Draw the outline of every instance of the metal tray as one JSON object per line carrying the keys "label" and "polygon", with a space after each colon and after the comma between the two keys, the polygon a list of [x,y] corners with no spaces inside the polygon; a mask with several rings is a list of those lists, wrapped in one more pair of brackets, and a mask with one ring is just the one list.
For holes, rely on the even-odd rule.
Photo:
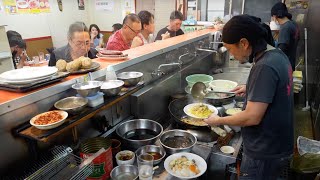
{"label": "metal tray", "polygon": [[59,81],[67,77],[71,73],[67,72],[57,72],[57,73],[50,78],[51,79],[47,79],[39,80],[39,81],[28,84],[12,84],[1,82],[0,83],[0,89],[9,91],[18,92],[26,92],[43,86],[49,84]]}

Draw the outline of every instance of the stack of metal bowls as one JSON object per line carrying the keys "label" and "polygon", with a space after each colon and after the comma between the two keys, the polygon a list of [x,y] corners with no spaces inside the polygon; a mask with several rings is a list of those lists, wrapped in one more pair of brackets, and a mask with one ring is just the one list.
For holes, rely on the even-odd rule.
{"label": "stack of metal bowls", "polygon": [[82,111],[84,108],[88,103],[88,99],[81,97],[68,97],[63,99],[62,99],[58,101],[54,104],[54,107],[60,110],[62,110],[68,112],[70,114],[75,114]]}
{"label": "stack of metal bowls", "polygon": [[140,81],[143,75],[143,73],[139,72],[135,72],[131,71],[133,72],[124,72],[117,74],[117,78],[120,80],[124,81],[124,85],[127,86],[133,86],[137,85]]}
{"label": "stack of metal bowls", "polygon": [[99,81],[89,81],[85,82],[77,83],[73,85],[72,84],[72,88],[76,90],[78,94],[82,96],[83,97],[91,96],[95,95],[99,91],[101,86],[102,86],[103,82]]}
{"label": "stack of metal bowls", "polygon": [[104,81],[101,87],[101,91],[107,96],[114,96],[118,94],[120,92],[122,87],[123,87],[124,83],[122,80],[107,80],[109,81]]}

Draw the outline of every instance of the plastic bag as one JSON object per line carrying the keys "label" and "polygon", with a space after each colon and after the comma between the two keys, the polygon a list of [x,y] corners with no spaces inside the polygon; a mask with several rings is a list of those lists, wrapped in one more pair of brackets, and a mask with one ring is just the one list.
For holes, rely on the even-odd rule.
{"label": "plastic bag", "polygon": [[320,141],[318,141],[306,138],[302,136],[299,136],[297,139],[297,143],[298,151],[301,156],[307,153],[315,154],[319,154],[320,156]]}

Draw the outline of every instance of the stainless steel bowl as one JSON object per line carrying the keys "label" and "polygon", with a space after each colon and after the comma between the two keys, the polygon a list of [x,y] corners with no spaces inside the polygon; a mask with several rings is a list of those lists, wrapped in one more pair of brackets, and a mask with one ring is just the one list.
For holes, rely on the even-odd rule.
{"label": "stainless steel bowl", "polygon": [[140,81],[143,75],[143,73],[139,72],[123,72],[118,74],[117,73],[117,78],[123,81],[124,81],[124,85],[127,86],[133,86],[137,85]]}
{"label": "stainless steel bowl", "polygon": [[103,82],[99,81],[86,81],[88,82],[77,83],[72,85],[72,88],[76,90],[78,94],[79,94],[83,97],[92,96],[94,95],[99,91],[101,86]]}
{"label": "stainless steel bowl", "polygon": [[[160,143],[164,148],[168,154],[172,154],[182,152],[190,152],[193,147],[197,142],[197,138],[192,134],[185,130],[173,129],[174,130],[169,130],[164,132],[160,137]],[[185,138],[189,141],[191,141],[190,145],[186,147],[171,147],[164,144],[165,140],[169,139],[167,138]],[[177,143],[181,143],[182,142],[177,142],[181,140],[177,140],[176,144]]]}
{"label": "stainless steel bowl", "polygon": [[122,138],[122,139],[127,146],[133,150],[136,150],[142,146],[154,144],[163,131],[163,128],[161,124],[152,120],[144,119],[134,119],[122,123],[117,126],[116,131],[117,135]]}
{"label": "stainless steel bowl", "polygon": [[155,152],[160,154],[161,156],[161,158],[153,161],[154,166],[155,165],[160,163],[166,155],[166,152],[163,147],[154,145],[145,145],[147,146],[143,146],[138,149],[135,153],[137,157],[142,154],[145,153],[150,153]]}
{"label": "stainless steel bowl", "polygon": [[81,97],[69,97],[62,99],[58,101],[54,104],[54,107],[60,110],[62,110],[68,112],[68,113],[73,114],[77,113],[83,110],[84,108],[88,103],[88,99]]}
{"label": "stainless steel bowl", "polygon": [[114,168],[113,169],[110,174],[111,178],[114,180],[126,179],[127,180],[134,180],[138,179],[139,174],[138,169],[138,167],[133,165],[121,165]]}
{"label": "stainless steel bowl", "polygon": [[124,82],[121,80],[110,80],[103,82],[103,83],[101,87],[101,91],[107,96],[114,96],[118,94],[121,90],[122,86],[123,88]]}

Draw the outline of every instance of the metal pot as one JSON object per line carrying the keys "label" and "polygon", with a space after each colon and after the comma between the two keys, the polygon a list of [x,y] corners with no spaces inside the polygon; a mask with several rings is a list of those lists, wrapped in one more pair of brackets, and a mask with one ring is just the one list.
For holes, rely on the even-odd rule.
{"label": "metal pot", "polygon": [[122,123],[117,126],[116,131],[117,135],[123,139],[124,143],[122,144],[127,145],[128,149],[129,148],[135,151],[136,150],[142,146],[154,144],[163,131],[163,128],[161,124],[152,120],[144,119],[134,119]]}
{"label": "metal pot", "polygon": [[[169,130],[163,133],[160,137],[160,143],[166,151],[168,154],[172,154],[182,152],[190,152],[195,144],[197,143],[197,138],[192,134],[187,131],[178,129],[172,129],[174,130]],[[189,145],[185,147],[172,147],[167,144],[166,145],[166,140],[168,140],[168,138],[176,138],[176,140],[175,140],[177,144],[176,145],[180,144],[181,143],[186,143],[180,141],[184,141],[180,138],[185,138],[186,141],[190,141],[191,142],[190,145]],[[179,137],[180,139],[178,139]]]}
{"label": "metal pot", "polygon": [[142,154],[145,153],[150,153],[155,152],[160,154],[161,156],[161,158],[155,160],[154,158],[153,164],[156,165],[160,163],[164,158],[166,156],[166,152],[163,147],[154,145],[145,145],[147,146],[140,147],[135,153],[137,157]]}

